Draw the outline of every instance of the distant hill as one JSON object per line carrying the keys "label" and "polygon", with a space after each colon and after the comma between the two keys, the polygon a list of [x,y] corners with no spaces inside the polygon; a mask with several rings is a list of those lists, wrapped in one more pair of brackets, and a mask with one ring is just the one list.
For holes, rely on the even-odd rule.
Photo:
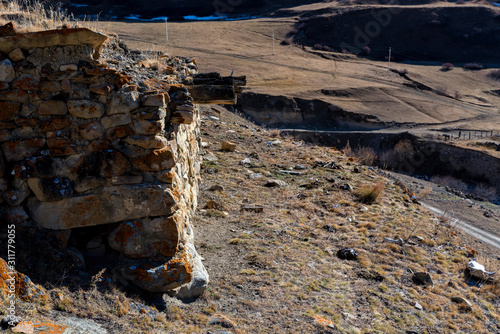
{"label": "distant hill", "polygon": [[430,61],[467,63],[476,62],[498,63],[500,51],[500,12],[492,7],[480,5],[472,6],[458,6],[437,6],[414,7],[383,7],[379,6],[339,8],[320,8],[316,10],[304,10],[294,36],[295,43],[311,46],[321,44],[337,51],[346,51],[357,54],[366,46],[370,48],[370,57],[383,60],[388,54],[389,46],[393,49],[392,57],[396,60]]}
{"label": "distant hill", "polygon": [[[65,8],[78,15],[82,14],[98,14],[102,17],[114,17],[117,19],[122,19],[132,14],[137,15],[144,19],[150,19],[155,17],[166,16],[173,20],[183,20],[184,16],[192,15],[197,16],[226,15],[230,16],[263,15],[272,15],[277,9],[288,8],[315,3],[322,4],[329,4],[342,6],[361,5],[392,5],[396,4],[407,5],[420,5],[440,3],[457,3],[457,0],[442,1],[438,0],[409,0],[405,1],[385,0],[341,0],[337,1],[327,0],[322,1],[314,0],[282,0],[278,1],[264,0],[170,0],[153,0],[145,2],[139,2],[131,0],[78,0],[72,1],[64,0]],[[492,2],[485,0],[463,1],[463,3],[486,4]]]}
{"label": "distant hill", "polygon": [[141,18],[152,18],[160,16],[167,16],[172,20],[182,20],[184,16],[192,15],[199,16],[208,16],[216,14],[225,15],[263,15],[280,8],[285,8],[318,2],[314,0],[283,0],[279,1],[261,0],[181,0],[155,0],[144,2],[139,2],[131,0],[106,0],[102,1],[94,0],[78,0],[73,2],[67,8],[77,14],[88,14],[100,12],[105,15],[111,10],[111,15],[121,18],[125,17],[131,14],[141,15]]}

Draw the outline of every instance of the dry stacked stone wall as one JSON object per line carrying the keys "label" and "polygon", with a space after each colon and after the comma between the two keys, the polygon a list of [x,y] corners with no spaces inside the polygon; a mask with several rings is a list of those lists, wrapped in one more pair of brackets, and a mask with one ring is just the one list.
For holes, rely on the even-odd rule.
{"label": "dry stacked stone wall", "polygon": [[209,278],[193,246],[191,218],[197,204],[199,170],[198,149],[199,114],[187,87],[179,83],[185,76],[196,73],[196,64],[192,59],[171,61],[163,80],[149,79],[151,86],[137,84],[134,75],[129,76],[103,64],[97,57],[106,36],[84,29],[68,29],[0,37],[0,136],[0,217],[3,225],[34,226],[39,232],[48,231],[58,239],[60,247],[71,253],[82,267],[96,258],[107,266],[121,282],[152,292],[175,291],[186,298],[202,292]]}

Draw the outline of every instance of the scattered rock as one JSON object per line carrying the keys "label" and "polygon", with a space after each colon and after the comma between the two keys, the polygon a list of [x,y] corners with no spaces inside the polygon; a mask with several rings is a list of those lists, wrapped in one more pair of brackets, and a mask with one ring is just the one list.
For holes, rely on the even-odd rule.
{"label": "scattered rock", "polygon": [[0,295],[2,295],[7,288],[12,277],[14,277],[16,282],[15,289],[15,295],[19,298],[25,301],[33,301],[36,299],[40,300],[45,297],[45,292],[39,287],[33,283],[29,277],[17,271],[10,267],[4,259],[0,258]]}
{"label": "scattered rock", "polygon": [[345,183],[342,185],[340,185],[339,189],[340,187],[340,189],[348,191],[352,191],[353,189],[353,188],[349,183]]}
{"label": "scattered rock", "polygon": [[429,285],[433,285],[433,281],[429,273],[427,272],[416,272],[413,276],[413,280],[415,283],[428,286]]}
{"label": "scattered rock", "polygon": [[404,246],[404,240],[401,238],[397,239],[393,239],[389,238],[386,237],[384,240],[385,242],[398,244],[402,246],[403,244]]}
{"label": "scattered rock", "polygon": [[271,179],[272,180],[268,180],[264,185],[266,187],[283,187],[287,186],[287,184],[286,182],[281,180]]}
{"label": "scattered rock", "polygon": [[[59,324],[59,327],[67,326],[67,330],[62,329],[61,333],[67,333],[90,334],[108,334],[109,332],[101,325],[91,319],[82,319],[74,317],[68,317],[62,314],[63,313],[58,314],[54,312],[51,314],[53,318],[55,323]],[[52,330],[52,331],[46,330],[48,331],[42,331],[39,333],[59,333],[59,331]],[[38,333],[38,327],[37,330]]]}
{"label": "scattered rock", "polygon": [[249,165],[251,164],[251,160],[248,158],[246,158],[240,161],[241,166],[242,165]]}
{"label": "scattered rock", "polygon": [[197,298],[203,294],[207,287],[209,282],[209,278],[208,273],[203,264],[201,256],[198,254],[192,245],[189,245],[188,253],[192,256],[193,261],[192,262],[192,280],[187,284],[168,293],[172,296],[174,296],[180,299],[190,299]]}
{"label": "scattered rock", "polygon": [[264,144],[267,146],[277,146],[281,144],[282,142],[280,140],[277,140],[273,141],[269,141]]}
{"label": "scattered rock", "polygon": [[236,148],[236,144],[227,141],[223,141],[221,144],[221,150],[223,151],[234,152]]}
{"label": "scattered rock", "polygon": [[145,291],[152,292],[166,292],[172,290],[192,281],[192,268],[190,256],[183,252],[178,252],[176,256],[167,262],[156,265],[151,264],[136,266],[127,266],[116,269],[116,273],[120,275],[122,279],[129,281]]}
{"label": "scattered rock", "polygon": [[308,189],[314,189],[319,187],[320,186],[320,182],[316,179],[310,179],[308,183],[300,185],[299,187],[305,188]]}
{"label": "scattered rock", "polygon": [[415,302],[414,307],[419,310],[423,310],[423,309],[422,305],[417,302]]}
{"label": "scattered rock", "polygon": [[31,334],[34,333],[34,327],[32,322],[30,321],[21,321],[21,322],[17,324],[14,328],[11,329],[12,332],[17,333]]}
{"label": "scattered rock", "polygon": [[255,205],[245,205],[241,207],[241,211],[246,211],[258,213],[262,213],[264,210],[265,209],[261,206]]}
{"label": "scattered rock", "polygon": [[456,296],[451,298],[451,301],[458,304],[461,304],[461,306],[469,310],[473,309],[472,308],[472,303],[466,299],[462,297],[461,297]]}
{"label": "scattered rock", "polygon": [[261,173],[252,173],[254,174],[250,174],[249,177],[251,179],[258,179],[263,177],[263,174]]}
{"label": "scattered rock", "polygon": [[223,315],[219,314],[215,314],[209,318],[208,324],[211,325],[219,325],[225,328],[236,328],[238,327],[234,321]]}
{"label": "scattered rock", "polygon": [[217,161],[219,159],[212,153],[210,152],[204,156],[204,160],[211,162]]}
{"label": "scattered rock", "polygon": [[224,187],[220,185],[216,184],[211,186],[206,190],[211,191],[224,191]]}
{"label": "scattered rock", "polygon": [[357,251],[351,248],[342,248],[344,249],[339,249],[337,252],[337,257],[341,259],[350,260],[357,260],[358,256],[358,255]]}
{"label": "scattered rock", "polygon": [[377,272],[375,271],[371,271],[363,270],[357,275],[360,277],[369,280],[373,280],[378,282],[382,282],[385,278],[385,277],[381,275]]}
{"label": "scattered rock", "polygon": [[279,170],[279,173],[291,175],[298,176],[303,175],[303,172],[293,171],[283,170]]}
{"label": "scattered rock", "polygon": [[5,317],[0,321],[1,330],[5,330],[9,328],[14,327],[21,322],[21,318],[17,317],[13,315],[9,315]]}

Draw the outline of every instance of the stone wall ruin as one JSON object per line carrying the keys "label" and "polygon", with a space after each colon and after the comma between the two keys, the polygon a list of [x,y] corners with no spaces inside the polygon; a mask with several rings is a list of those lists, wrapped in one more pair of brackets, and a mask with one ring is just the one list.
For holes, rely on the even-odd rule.
{"label": "stone wall ruin", "polygon": [[194,248],[191,219],[197,204],[199,169],[199,112],[188,89],[181,82],[197,72],[195,60],[163,55],[161,70],[156,68],[153,76],[143,77],[135,74],[136,68],[125,74],[115,69],[127,63],[124,58],[107,59],[107,65],[99,60],[99,51],[107,36],[85,29],[65,29],[33,33],[11,34],[0,38],[0,225],[33,226],[41,233],[55,235],[62,250],[72,254],[80,264],[97,259],[109,267],[120,281],[150,292],[176,291],[180,297],[186,298],[201,294],[208,281],[208,276]]}

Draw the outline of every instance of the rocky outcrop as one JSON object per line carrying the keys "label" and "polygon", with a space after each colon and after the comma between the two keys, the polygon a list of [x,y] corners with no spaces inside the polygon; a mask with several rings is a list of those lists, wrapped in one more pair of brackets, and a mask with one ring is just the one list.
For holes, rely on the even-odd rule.
{"label": "rocky outcrop", "polygon": [[[196,276],[196,294],[200,294],[208,281],[193,245],[191,218],[197,205],[199,169],[199,114],[189,91],[181,82],[186,76],[196,73],[196,65],[193,59],[184,59],[163,55],[165,80],[159,79],[158,73],[144,77],[134,72],[126,74],[102,64],[97,57],[106,36],[84,29],[67,29],[0,37],[0,52],[9,56],[0,61],[0,223],[35,227],[39,230],[57,230],[70,237],[63,245],[72,244],[71,253],[88,264],[94,258],[111,259],[113,271],[121,281],[151,292],[164,292],[183,287]],[[76,240],[86,228],[95,238],[87,242]],[[181,294],[193,296],[184,290]]]}

